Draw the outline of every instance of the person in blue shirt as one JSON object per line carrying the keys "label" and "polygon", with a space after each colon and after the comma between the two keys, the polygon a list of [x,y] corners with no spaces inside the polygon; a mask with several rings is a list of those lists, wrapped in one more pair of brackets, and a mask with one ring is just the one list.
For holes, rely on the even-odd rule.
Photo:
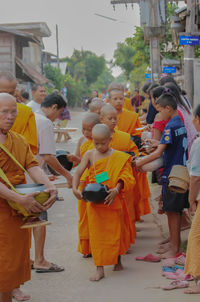
{"label": "person in blue shirt", "polygon": [[184,208],[189,208],[188,199],[188,192],[183,194],[173,192],[169,190],[168,185],[169,184],[168,177],[174,165],[181,165],[186,166],[186,162],[188,158],[188,150],[186,129],[177,112],[177,103],[175,98],[172,94],[163,92],[165,93],[157,99],[157,109],[162,116],[163,120],[169,120],[165,128],[161,138],[160,143],[155,151],[141,160],[135,161],[136,168],[141,168],[145,164],[159,158],[163,155],[164,159],[164,167],[162,179],[162,195],[163,209],[166,213],[168,218],[168,224],[170,237],[170,241],[166,251],[162,254],[162,258],[167,258],[174,257],[180,250],[180,237],[181,215]]}

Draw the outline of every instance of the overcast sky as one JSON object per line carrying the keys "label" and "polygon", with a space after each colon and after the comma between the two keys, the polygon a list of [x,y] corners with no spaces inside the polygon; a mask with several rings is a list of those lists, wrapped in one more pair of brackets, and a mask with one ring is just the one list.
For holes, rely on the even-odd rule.
{"label": "overcast sky", "polygon": [[[112,59],[117,42],[123,41],[126,37],[131,36],[134,32],[134,27],[140,24],[139,7],[136,3],[133,11],[130,4],[127,11],[124,5],[117,5],[115,12],[109,0],[30,0],[18,0],[16,1],[1,1],[0,23],[33,22],[46,22],[52,33],[52,37],[44,39],[45,47],[46,50],[51,52],[56,53],[55,24],[58,24],[59,32],[60,57],[72,55],[74,49],[80,50],[81,48],[93,51],[99,55],[104,54],[107,59]],[[120,20],[115,22],[94,15],[96,13]]]}

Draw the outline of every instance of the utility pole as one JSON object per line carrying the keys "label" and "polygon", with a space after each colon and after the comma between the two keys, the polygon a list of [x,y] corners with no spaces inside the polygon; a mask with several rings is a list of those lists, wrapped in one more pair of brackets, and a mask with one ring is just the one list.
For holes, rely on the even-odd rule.
{"label": "utility pole", "polygon": [[[190,101],[193,106],[194,100],[194,64],[195,50],[195,46],[189,45],[185,45],[184,48],[184,87],[187,93],[188,100]],[[186,32],[187,36],[194,35],[194,33],[198,31],[197,22],[197,1],[195,0],[187,0],[187,6],[186,27]]]}
{"label": "utility pole", "polygon": [[57,54],[57,68],[61,69],[60,68],[59,53],[59,46],[58,31],[58,26],[56,23],[56,40]]}

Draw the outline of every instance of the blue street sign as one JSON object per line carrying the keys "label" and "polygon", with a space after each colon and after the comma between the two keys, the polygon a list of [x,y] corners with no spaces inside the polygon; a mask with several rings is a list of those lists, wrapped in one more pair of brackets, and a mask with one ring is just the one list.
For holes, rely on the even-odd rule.
{"label": "blue street sign", "polygon": [[180,35],[179,40],[180,45],[200,45],[200,37],[198,36],[181,36]]}
{"label": "blue street sign", "polygon": [[145,75],[145,79],[151,79],[151,73],[146,73]]}
{"label": "blue street sign", "polygon": [[171,73],[176,73],[176,67],[168,66],[167,67],[163,67],[163,73],[169,74],[167,73],[173,74]]}

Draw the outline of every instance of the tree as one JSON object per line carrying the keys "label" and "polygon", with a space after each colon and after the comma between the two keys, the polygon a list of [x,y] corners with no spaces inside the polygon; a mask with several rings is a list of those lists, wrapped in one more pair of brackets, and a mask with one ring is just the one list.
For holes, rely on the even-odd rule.
{"label": "tree", "polygon": [[54,87],[60,91],[64,86],[65,75],[62,74],[59,68],[54,67],[51,65],[45,65],[44,68],[44,73],[47,78],[56,86]]}
{"label": "tree", "polygon": [[105,67],[104,71],[101,73],[97,79],[97,81],[90,86],[92,87],[90,88],[95,89],[99,91],[107,90],[107,86],[108,87],[110,83],[114,81],[114,78],[110,70],[106,67]]}
{"label": "tree", "polygon": [[119,66],[122,70],[124,73],[126,78],[129,79],[130,72],[133,70],[134,66],[132,59],[135,53],[134,49],[133,49],[132,45],[127,44],[126,40],[125,43],[119,43],[117,44],[117,48],[114,53],[114,60],[113,64]]}

